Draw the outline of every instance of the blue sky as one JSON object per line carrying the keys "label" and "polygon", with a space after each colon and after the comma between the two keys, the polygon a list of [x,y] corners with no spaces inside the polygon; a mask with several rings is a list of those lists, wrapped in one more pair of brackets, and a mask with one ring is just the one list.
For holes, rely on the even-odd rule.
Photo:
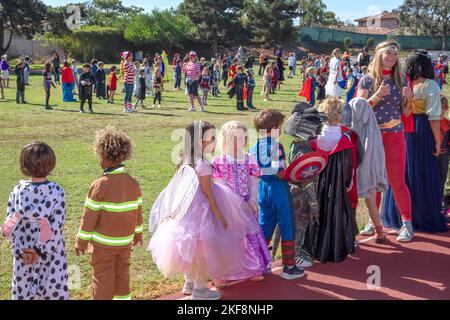
{"label": "blue sky", "polygon": [[[324,0],[324,2],[327,6],[329,10],[334,11],[342,21],[351,20],[376,13],[377,11],[390,10],[396,8],[402,4],[404,0],[360,0],[349,2],[351,1],[335,0]],[[178,0],[148,0],[144,1],[140,0],[123,0],[124,5],[133,5],[142,7],[148,11],[149,11],[156,7],[157,8],[164,9],[177,6],[182,1]],[[53,0],[44,0],[43,2],[49,5],[64,5],[75,1]]]}

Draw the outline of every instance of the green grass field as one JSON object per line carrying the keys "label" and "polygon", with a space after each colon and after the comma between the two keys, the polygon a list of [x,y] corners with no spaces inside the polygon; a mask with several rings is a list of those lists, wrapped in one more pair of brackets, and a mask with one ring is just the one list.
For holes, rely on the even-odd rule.
{"label": "green grass field", "polygon": [[[71,299],[91,299],[91,274],[88,256],[77,257],[73,249],[82,213],[85,196],[92,181],[99,177],[102,173],[92,147],[95,131],[107,125],[113,125],[128,132],[134,141],[135,146],[133,158],[126,163],[129,171],[140,183],[143,195],[145,220],[147,221],[152,203],[174,173],[175,164],[170,161],[173,148],[181,141],[172,141],[171,136],[175,129],[182,129],[193,120],[206,120],[212,122],[218,128],[225,122],[231,120],[240,120],[252,128],[254,113],[238,113],[235,109],[235,100],[230,101],[225,94],[225,88],[221,87],[222,95],[218,98],[210,98],[206,113],[187,113],[188,100],[183,92],[172,92],[173,82],[166,84],[166,90],[163,94],[163,109],[148,110],[134,114],[122,114],[121,94],[116,95],[116,105],[107,105],[105,101],[94,100],[94,115],[78,114],[79,103],[62,103],[61,87],[53,91],[51,101],[54,111],[43,110],[44,93],[41,83],[41,76],[32,76],[31,85],[26,90],[27,105],[15,103],[15,80],[11,81],[11,88],[5,90],[7,101],[0,101],[0,171],[2,175],[0,187],[0,208],[5,211],[8,195],[13,187],[22,177],[18,169],[18,160],[21,147],[34,140],[42,140],[51,145],[57,156],[57,166],[51,178],[65,188],[67,196],[67,220],[65,228],[69,265],[81,270],[81,288],[71,290]],[[151,299],[180,290],[182,285],[181,278],[171,279],[164,279],[152,263],[151,258],[145,249],[150,237],[149,233],[145,231],[144,246],[133,250],[131,273],[133,298],[138,299]],[[298,92],[301,86],[300,75],[293,79],[288,79],[277,94],[272,96],[271,102],[264,103],[259,93],[262,85],[259,77],[255,95],[255,104],[258,108],[267,107],[279,110],[288,115],[294,103],[299,101]],[[12,261],[9,244],[0,237],[0,299],[10,299]],[[358,211],[358,222],[360,227],[365,223],[368,214],[362,206]],[[285,135],[281,138],[283,143],[288,146],[292,138]],[[150,106],[152,102],[148,98],[145,105]]]}

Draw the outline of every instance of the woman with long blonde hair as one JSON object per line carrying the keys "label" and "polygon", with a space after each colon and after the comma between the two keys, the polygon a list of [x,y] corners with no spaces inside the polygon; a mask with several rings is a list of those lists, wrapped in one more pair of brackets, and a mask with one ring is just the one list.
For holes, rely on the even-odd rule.
{"label": "woman with long blonde hair", "polygon": [[[402,115],[410,116],[412,111],[411,107],[413,95],[411,88],[406,84],[398,57],[399,44],[392,40],[388,40],[381,43],[376,47],[374,58],[368,68],[368,74],[363,77],[360,82],[357,95],[364,98],[368,99],[377,118],[378,124],[382,134],[385,156],[387,176],[390,185],[401,216],[402,226],[397,240],[401,242],[408,242],[412,240],[414,233],[411,222],[412,217],[411,200],[410,192],[405,181],[406,159],[406,146],[404,125],[402,121]],[[366,202],[371,219],[362,232],[363,235],[372,235],[376,233],[376,242],[383,243],[386,238],[381,224],[377,202],[377,190],[372,190]]]}

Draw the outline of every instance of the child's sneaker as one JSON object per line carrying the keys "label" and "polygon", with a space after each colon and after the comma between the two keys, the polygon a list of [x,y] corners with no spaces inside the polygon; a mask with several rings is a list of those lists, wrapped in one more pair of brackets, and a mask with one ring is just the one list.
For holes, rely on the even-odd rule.
{"label": "child's sneaker", "polygon": [[291,267],[287,266],[285,266],[283,267],[283,271],[280,276],[284,279],[287,280],[292,280],[303,277],[304,275],[304,270],[301,268],[299,268],[295,265]]}
{"label": "child's sneaker", "polygon": [[191,112],[195,112],[197,110],[193,107],[190,107],[187,111]]}
{"label": "child's sneaker", "polygon": [[219,292],[211,290],[207,288],[203,289],[194,289],[192,295],[192,300],[217,300],[221,299],[221,295]]}
{"label": "child's sneaker", "polygon": [[311,267],[314,265],[313,261],[311,260],[307,257],[297,257],[296,260],[296,265],[299,269]]}
{"label": "child's sneaker", "polygon": [[154,109],[155,108],[155,104],[154,103],[151,107],[151,109]]}
{"label": "child's sneaker", "polygon": [[369,220],[369,221],[366,225],[364,229],[360,232],[360,235],[365,236],[373,236],[375,233],[375,227],[372,222],[372,221]]}
{"label": "child's sneaker", "polygon": [[410,221],[405,221],[401,229],[398,238],[397,236],[397,241],[407,243],[405,242],[410,242],[414,236],[414,233],[412,225]]}
{"label": "child's sneaker", "polygon": [[160,109],[163,107],[159,104],[158,107]]}
{"label": "child's sneaker", "polygon": [[182,294],[185,295],[192,295],[194,288],[194,283],[192,282],[185,282],[182,290]]}

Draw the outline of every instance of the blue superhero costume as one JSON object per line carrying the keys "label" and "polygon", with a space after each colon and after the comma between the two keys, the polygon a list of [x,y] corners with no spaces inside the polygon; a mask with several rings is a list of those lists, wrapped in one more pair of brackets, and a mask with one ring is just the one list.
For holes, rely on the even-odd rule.
{"label": "blue superhero costume", "polygon": [[282,255],[283,265],[291,266],[295,264],[294,224],[293,226],[292,206],[288,182],[279,178],[278,173],[285,168],[286,158],[285,152],[283,146],[272,137],[264,137],[259,139],[255,145],[251,148],[250,152],[255,155],[262,173],[259,183],[259,196],[258,200],[260,208],[260,224],[267,242],[270,243],[277,224],[278,224],[281,232],[282,244]]}

